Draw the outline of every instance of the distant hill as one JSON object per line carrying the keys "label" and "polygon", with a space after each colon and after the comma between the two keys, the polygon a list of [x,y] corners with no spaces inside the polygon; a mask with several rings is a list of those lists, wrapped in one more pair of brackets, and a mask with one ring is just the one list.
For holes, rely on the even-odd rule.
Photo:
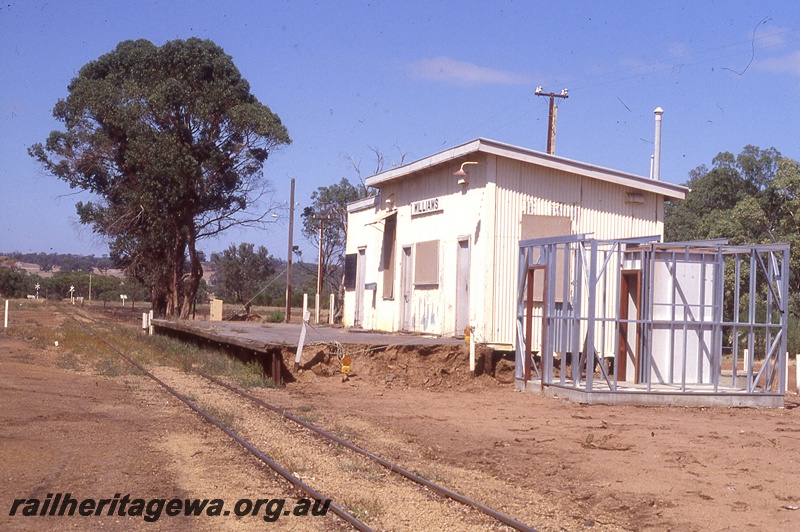
{"label": "distant hill", "polygon": [[[0,257],[8,257],[18,267],[30,274],[46,278],[51,277],[57,272],[92,271],[119,278],[123,278],[125,274],[121,270],[115,269],[113,261],[106,256],[98,257],[91,255],[77,255],[70,253],[22,253],[16,251],[9,253],[0,253]],[[316,286],[317,276],[317,263],[312,263],[292,261],[292,285],[296,288]],[[286,269],[287,261],[273,257],[275,269],[275,277],[282,277],[283,281],[275,281],[275,287],[286,287],[285,273],[281,274]],[[216,267],[212,262],[203,262],[203,278],[209,286],[213,286]]]}
{"label": "distant hill", "polygon": [[[124,271],[115,268],[112,260],[106,256],[102,256],[50,253],[29,253],[12,252],[8,253],[0,253],[0,265],[16,267],[24,270],[29,274],[49,279],[58,272],[91,271],[121,279],[125,277]],[[310,294],[316,291],[317,264],[293,261],[292,268],[292,286],[296,297],[304,292]],[[270,284],[263,292],[271,295],[274,300],[285,297],[287,261],[273,257],[275,274],[264,281],[262,287]],[[209,291],[214,292],[216,265],[210,262],[202,262],[204,273],[203,278],[209,287]],[[323,293],[329,293],[330,285],[324,288]]]}

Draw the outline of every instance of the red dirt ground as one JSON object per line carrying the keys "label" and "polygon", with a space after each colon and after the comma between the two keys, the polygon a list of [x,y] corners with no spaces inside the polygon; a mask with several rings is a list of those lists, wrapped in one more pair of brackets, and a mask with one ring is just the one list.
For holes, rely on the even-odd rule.
{"label": "red dirt ground", "polygon": [[[327,367],[305,372],[283,389],[262,392],[292,411],[313,408],[322,426],[359,425],[359,445],[406,464],[437,462],[475,471],[511,486],[518,500],[527,510],[541,529],[667,530],[800,530],[800,477],[793,466],[800,451],[800,403],[793,393],[787,396],[787,408],[774,410],[607,406],[585,406],[513,391],[513,386],[487,376],[472,378],[464,370],[464,353],[432,354],[422,362],[416,354],[388,350],[354,356],[353,375],[347,382]],[[61,368],[62,351],[0,333],[0,510],[0,529],[114,528],[181,529],[256,527],[242,520],[210,521],[172,519],[151,525],[135,519],[76,518],[75,522],[8,518],[12,499],[66,490],[100,498],[122,491],[153,497],[177,494],[234,498],[260,492],[276,497],[288,495],[284,486],[258,474],[259,468],[221,434],[204,426],[172,399],[124,376],[109,378]],[[472,496],[490,505],[503,506],[500,496],[478,488]],[[402,456],[386,441],[388,433],[409,443]]]}

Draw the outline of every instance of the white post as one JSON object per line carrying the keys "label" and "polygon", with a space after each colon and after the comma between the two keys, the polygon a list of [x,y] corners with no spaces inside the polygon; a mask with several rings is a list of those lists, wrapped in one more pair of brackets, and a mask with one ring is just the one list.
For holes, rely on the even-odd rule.
{"label": "white post", "polygon": [[303,297],[303,316],[304,318],[307,313],[308,307],[308,294],[304,292]]}
{"label": "white post", "polygon": [[318,292],[315,296],[315,321],[318,325],[320,322],[320,295]]}
{"label": "white post", "polygon": [[471,374],[474,376],[475,372],[476,362],[476,351],[475,340],[474,327],[470,327],[470,334],[469,353],[470,359],[469,361]]}
{"label": "white post", "polygon": [[307,323],[310,318],[310,312],[304,311],[303,317],[303,321],[301,325],[301,331],[296,354],[294,365],[294,371],[298,371],[305,339],[306,331],[306,327]]}
{"label": "white post", "polygon": [[147,333],[148,323],[148,319],[147,321],[148,316],[147,313],[142,313],[142,328],[143,332]]}
{"label": "white post", "polygon": [[335,300],[335,296],[332,292],[332,294],[330,294],[329,303],[329,324],[333,325],[334,323],[334,312]]}
{"label": "white post", "polygon": [[152,324],[153,316],[153,310],[150,310],[148,314],[148,327],[149,331],[148,331],[151,336],[154,334],[154,328]]}
{"label": "white post", "polygon": [[788,393],[789,389],[789,357],[790,355],[788,351],[787,351],[785,355],[784,368],[784,373],[786,386],[785,393]]}
{"label": "white post", "polygon": [[744,361],[744,373],[749,375],[750,363],[749,350],[746,348],[743,349]]}
{"label": "white post", "polygon": [[795,372],[796,374],[796,391],[799,395],[800,393],[800,354],[796,354],[795,356],[796,368]]}
{"label": "white post", "polygon": [[4,325],[4,329],[7,329],[8,325],[9,302],[7,299],[5,302],[5,310]]}

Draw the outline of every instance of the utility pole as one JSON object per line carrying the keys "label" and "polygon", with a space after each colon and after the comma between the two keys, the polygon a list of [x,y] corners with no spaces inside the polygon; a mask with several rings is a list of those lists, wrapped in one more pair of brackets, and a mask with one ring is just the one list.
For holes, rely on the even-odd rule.
{"label": "utility pole", "polygon": [[319,324],[321,294],[322,290],[322,257],[323,239],[324,223],[327,218],[318,218],[320,223],[319,228],[319,240],[318,263],[318,270],[315,303],[315,322]]}
{"label": "utility pole", "polygon": [[318,264],[317,281],[315,303],[315,321],[319,324],[320,307],[322,288],[323,270],[322,265],[323,249],[324,227],[325,222],[331,219],[330,215],[324,216],[313,216],[311,219],[319,222],[318,251]]}
{"label": "utility pole", "polygon": [[285,318],[285,323],[290,323],[291,319],[292,276],[293,237],[294,212],[295,200],[295,178],[291,178],[290,198],[289,221],[288,250],[287,263],[288,263],[287,274],[286,295]]}
{"label": "utility pole", "polygon": [[560,98],[564,99],[568,98],[568,89],[563,89],[559,95],[552,92],[548,93],[543,92],[543,87],[539,86],[534,93],[538,96],[549,96],[549,118],[548,127],[547,150],[547,154],[554,154],[555,150],[556,127],[557,111],[558,108],[555,104],[555,98]]}

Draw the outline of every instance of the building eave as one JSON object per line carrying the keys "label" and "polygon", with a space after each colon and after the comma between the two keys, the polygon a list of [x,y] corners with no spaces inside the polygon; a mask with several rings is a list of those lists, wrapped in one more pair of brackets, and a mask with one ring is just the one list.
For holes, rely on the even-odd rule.
{"label": "building eave", "polygon": [[503,143],[487,139],[480,138],[469,142],[393,169],[377,174],[366,179],[365,184],[370,187],[380,188],[383,184],[404,178],[416,173],[460,158],[473,153],[486,153],[540,166],[616,184],[633,189],[662,195],[672,199],[684,199],[689,189],[685,187],[594,165]]}
{"label": "building eave", "polygon": [[347,212],[350,213],[357,212],[365,210],[376,207],[378,198],[376,194],[368,197],[357,200],[347,204]]}

